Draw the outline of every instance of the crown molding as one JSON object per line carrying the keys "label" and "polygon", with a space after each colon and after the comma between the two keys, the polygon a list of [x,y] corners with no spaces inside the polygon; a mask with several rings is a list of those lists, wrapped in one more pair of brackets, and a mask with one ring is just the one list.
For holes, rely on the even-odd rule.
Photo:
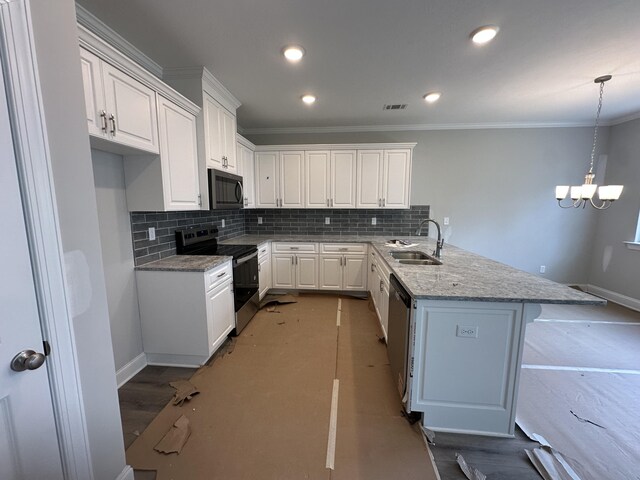
{"label": "crown molding", "polygon": [[318,144],[297,144],[275,145],[255,145],[256,152],[277,151],[294,151],[327,150],[370,150],[375,149],[379,150],[390,149],[412,149],[418,144],[414,142],[410,143],[358,143],[348,144],[344,143]]}
{"label": "crown molding", "polygon": [[635,120],[640,119],[640,112],[637,112],[626,116],[614,118],[609,123],[608,121],[607,126],[611,126],[618,125],[631,121]]}
{"label": "crown molding", "polygon": [[163,68],[149,57],[81,5],[76,2],[76,18],[78,23],[98,37],[121,52],[157,77],[162,79],[163,73]]}
{"label": "crown molding", "polygon": [[246,147],[253,151],[256,149],[256,146],[251,142],[247,139],[241,135],[237,133],[236,136],[236,141]]}
{"label": "crown molding", "polygon": [[191,67],[164,68],[163,72],[163,78],[167,80],[176,79],[197,79],[202,81],[202,87],[204,91],[215,99],[220,103],[228,110],[235,113],[236,109],[240,107],[242,103],[206,68],[202,66],[195,66]]}
{"label": "crown molding", "polygon": [[522,122],[520,123],[462,123],[440,124],[419,124],[397,125],[373,125],[351,126],[319,127],[287,127],[265,128],[243,128],[243,135],[285,134],[301,134],[334,133],[379,132],[410,131],[453,130],[498,129],[541,128],[562,128],[585,127],[593,127],[593,123],[589,122],[549,122],[527,123]]}

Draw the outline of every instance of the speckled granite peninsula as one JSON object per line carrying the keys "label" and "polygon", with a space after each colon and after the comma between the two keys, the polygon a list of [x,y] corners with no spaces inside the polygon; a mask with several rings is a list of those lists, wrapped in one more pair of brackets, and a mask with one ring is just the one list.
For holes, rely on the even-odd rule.
{"label": "speckled granite peninsula", "polygon": [[135,267],[135,270],[142,271],[166,271],[189,272],[205,272],[210,270],[231,260],[231,256],[203,256],[181,255],[174,255],[169,257],[151,262],[140,266]]}
{"label": "speckled granite peninsula", "polygon": [[415,299],[449,300],[495,302],[547,303],[564,304],[605,305],[606,301],[563,285],[514,268],[453,246],[445,244],[442,256],[443,265],[412,265],[402,264],[391,256],[391,251],[404,250],[416,250],[431,254],[435,247],[435,241],[426,237],[402,237],[417,245],[407,248],[386,246],[387,237],[376,236],[334,235],[315,236],[293,235],[274,235],[266,236],[245,235],[221,242],[228,244],[260,244],[270,241],[293,242],[330,242],[335,243],[366,242],[373,246],[389,266],[392,272]]}

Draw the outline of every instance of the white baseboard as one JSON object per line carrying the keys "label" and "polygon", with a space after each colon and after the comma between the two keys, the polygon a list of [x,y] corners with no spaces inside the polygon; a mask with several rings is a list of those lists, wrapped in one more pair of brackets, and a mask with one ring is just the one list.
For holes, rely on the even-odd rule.
{"label": "white baseboard", "polygon": [[640,300],[611,291],[594,285],[588,284],[590,285],[586,285],[586,291],[611,301],[618,304],[626,307],[636,311],[640,311]]}
{"label": "white baseboard", "polygon": [[137,356],[121,368],[116,372],[117,387],[119,388],[127,382],[132,378],[145,367],[147,366],[147,360],[146,355],[144,352]]}
{"label": "white baseboard", "polygon": [[132,467],[128,465],[126,465],[122,472],[121,472],[115,480],[135,480],[134,475],[134,471]]}

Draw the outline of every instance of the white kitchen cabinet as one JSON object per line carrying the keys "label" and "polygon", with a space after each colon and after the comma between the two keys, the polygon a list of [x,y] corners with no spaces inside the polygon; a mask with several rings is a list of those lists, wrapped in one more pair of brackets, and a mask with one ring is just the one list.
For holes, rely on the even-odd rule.
{"label": "white kitchen cabinet", "polygon": [[[147,152],[159,153],[159,145],[157,115],[156,92],[137,80],[84,49],[80,49],[85,102],[89,132],[92,139],[105,140],[124,146]],[[104,143],[96,143],[97,148],[109,149]]]}
{"label": "white kitchen cabinet", "polygon": [[389,288],[389,280],[390,272],[389,268],[372,247],[369,255],[368,270],[368,287],[385,339],[387,338],[388,324]]}
{"label": "white kitchen cabinet", "polygon": [[254,162],[254,151],[238,140],[236,153],[238,168],[238,175],[243,176],[244,206],[246,208],[255,208],[255,185]]}
{"label": "white kitchen cabinet", "polygon": [[277,242],[272,244],[272,284],[273,288],[295,289],[318,289],[319,269],[319,262],[317,244],[313,243],[291,243]]}
{"label": "white kitchen cabinet", "polygon": [[236,148],[236,117],[212,97],[208,93],[203,93],[203,110],[207,168],[212,168],[227,171],[233,173],[237,173]]}
{"label": "white kitchen cabinet", "polygon": [[359,150],[357,165],[357,208],[387,208],[391,209],[404,208],[409,208],[411,161],[411,149],[389,149],[385,150]]}
{"label": "white kitchen cabinet", "polygon": [[270,289],[272,285],[271,258],[271,251],[269,242],[259,246],[258,253],[259,288],[259,296],[261,300]]}
{"label": "white kitchen cabinet", "polygon": [[232,269],[231,262],[230,261],[206,272],[140,270],[136,271],[136,276],[142,329],[143,347],[149,364],[161,365],[202,366],[222,344],[228,335],[235,327]]}
{"label": "white kitchen cabinet", "polygon": [[160,139],[160,155],[138,155],[125,157],[124,165],[127,204],[129,211],[179,211],[200,209],[201,200],[199,180],[196,129],[196,117],[163,97],[158,97],[158,108]]}
{"label": "white kitchen cabinet", "polygon": [[332,244],[324,243],[321,244],[319,289],[324,290],[367,291],[367,244]]}
{"label": "white kitchen cabinet", "polygon": [[305,208],[355,208],[356,204],[356,150],[335,150],[317,151],[305,151]]}
{"label": "white kitchen cabinet", "polygon": [[304,208],[304,152],[300,151],[274,152],[255,152],[255,164],[256,208]]}

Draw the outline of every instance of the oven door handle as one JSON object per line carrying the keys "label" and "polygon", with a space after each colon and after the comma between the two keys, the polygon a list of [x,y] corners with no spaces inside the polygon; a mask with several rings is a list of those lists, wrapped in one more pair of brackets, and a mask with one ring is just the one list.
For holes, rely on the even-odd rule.
{"label": "oven door handle", "polygon": [[257,257],[258,253],[258,251],[257,251],[252,254],[241,258],[236,261],[236,265],[239,265],[244,263],[255,257]]}

